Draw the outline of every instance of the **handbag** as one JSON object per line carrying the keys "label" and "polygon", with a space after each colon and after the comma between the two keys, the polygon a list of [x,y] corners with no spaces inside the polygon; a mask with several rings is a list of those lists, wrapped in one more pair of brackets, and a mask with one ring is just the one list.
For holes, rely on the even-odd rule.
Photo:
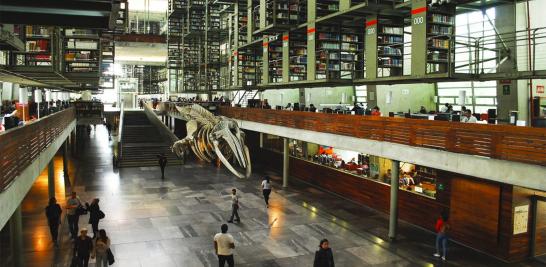
{"label": "handbag", "polygon": [[78,216],[87,214],[87,209],[84,208],[83,205],[79,205],[76,209],[76,215],[78,215]]}
{"label": "handbag", "polygon": [[110,265],[114,264],[115,261],[114,256],[110,248],[108,248],[106,252],[107,252],[107,256],[108,264]]}
{"label": "handbag", "polygon": [[98,218],[100,219],[104,219],[105,217],[105,215],[103,211],[101,210],[99,210],[98,213]]}

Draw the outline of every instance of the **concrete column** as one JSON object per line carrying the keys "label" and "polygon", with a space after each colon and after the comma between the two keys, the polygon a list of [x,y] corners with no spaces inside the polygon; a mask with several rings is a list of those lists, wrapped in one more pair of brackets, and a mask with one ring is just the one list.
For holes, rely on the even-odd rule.
{"label": "concrete column", "polygon": [[289,167],[289,142],[288,138],[283,138],[283,186],[285,189],[288,185]]}
{"label": "concrete column", "polygon": [[389,234],[389,238],[394,241],[396,238],[398,222],[398,200],[399,178],[399,174],[400,162],[392,159],[391,174],[391,184],[390,203]]}
{"label": "concrete column", "polygon": [[[497,82],[497,119],[505,121],[509,121],[509,117],[510,111],[518,111],[519,107],[518,99],[519,97],[518,84],[517,80],[502,80]],[[517,57],[517,53],[520,48],[516,47],[516,43],[505,38],[496,38],[498,43],[497,48],[501,49],[499,56],[503,63],[498,66],[497,72],[510,73],[517,71],[517,65],[516,61]],[[512,5],[503,5],[495,8],[496,15],[498,19],[493,22],[498,32],[502,33],[515,32],[516,30],[516,4]],[[517,120],[527,120],[527,116],[522,116],[521,111]],[[527,103],[529,99],[527,97],[528,93],[524,95]],[[520,47],[522,49],[527,50],[527,45]],[[528,85],[523,88],[528,91]],[[529,105],[524,105],[526,111]],[[487,19],[485,23],[489,23]]]}
{"label": "concrete column", "polygon": [[71,135],[72,135],[71,142],[71,150],[72,156],[76,155],[77,138],[76,129],[77,128],[75,128]]}
{"label": "concrete column", "polygon": [[14,212],[11,217],[9,221],[10,229],[10,242],[12,250],[14,266],[24,266],[23,255],[23,244],[22,221],[22,217],[21,206],[19,206]]}
{"label": "concrete column", "polygon": [[259,147],[262,148],[263,148],[263,146],[264,134],[260,132],[259,135]]}
{"label": "concrete column", "polygon": [[50,161],[48,165],[48,194],[49,198],[55,197],[55,180],[54,163],[55,157],[53,157]]}
{"label": "concrete column", "polygon": [[68,143],[66,139],[62,147],[63,151],[63,173],[64,175],[65,181],[69,178],[68,167]]}

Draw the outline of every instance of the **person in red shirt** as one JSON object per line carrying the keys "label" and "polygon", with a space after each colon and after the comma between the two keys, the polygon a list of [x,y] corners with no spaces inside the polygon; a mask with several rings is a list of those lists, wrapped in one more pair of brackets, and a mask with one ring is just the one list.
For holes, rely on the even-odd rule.
{"label": "person in red shirt", "polygon": [[[446,260],[447,244],[448,239],[447,234],[448,229],[449,230],[450,226],[448,220],[448,215],[446,211],[443,211],[440,217],[437,219],[435,227],[436,233],[436,252],[433,256],[440,258],[445,261]],[[440,245],[442,248],[442,255],[440,252]]]}
{"label": "person in red shirt", "polygon": [[381,116],[380,108],[377,106],[376,106],[372,109],[371,114],[373,116]]}

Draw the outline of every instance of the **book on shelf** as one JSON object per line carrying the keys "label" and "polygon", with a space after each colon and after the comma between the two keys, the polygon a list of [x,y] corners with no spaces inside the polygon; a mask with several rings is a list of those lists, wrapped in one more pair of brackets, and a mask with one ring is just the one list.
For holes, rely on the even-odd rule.
{"label": "book on shelf", "polygon": [[449,24],[453,25],[454,21],[454,18],[455,17],[442,14],[434,14],[434,12],[431,16],[431,21],[434,23],[440,23]]}
{"label": "book on shelf", "polygon": [[403,35],[403,28],[401,27],[397,27],[383,26],[381,29],[381,33],[388,34],[392,34]]}

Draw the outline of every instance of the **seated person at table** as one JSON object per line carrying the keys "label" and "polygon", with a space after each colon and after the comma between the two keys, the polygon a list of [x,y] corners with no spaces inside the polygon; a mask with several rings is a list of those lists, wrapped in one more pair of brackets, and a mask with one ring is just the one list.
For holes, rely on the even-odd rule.
{"label": "seated person at table", "polygon": [[354,102],[354,105],[351,111],[355,112],[356,115],[362,115],[364,113],[364,109],[356,102]]}
{"label": "seated person at table", "polygon": [[392,174],[391,169],[388,169],[386,173],[383,176],[383,181],[388,182],[389,182],[392,176]]}
{"label": "seated person at table", "polygon": [[445,104],[440,110],[441,113],[445,113],[448,112],[449,106],[450,106],[449,103],[445,103]]}
{"label": "seated person at table", "polygon": [[288,104],[285,108],[285,110],[287,110],[292,111],[293,109],[292,105],[293,104],[289,103]]}
{"label": "seated person at table", "polygon": [[419,113],[422,114],[427,114],[426,108],[423,106],[421,106],[420,109]]}
{"label": "seated person at table", "polygon": [[271,106],[269,104],[267,99],[264,99],[263,106],[262,104],[262,109],[271,109]]}
{"label": "seated person at table", "polygon": [[463,119],[462,117],[461,122],[466,123],[477,123],[477,119],[471,114],[471,110],[467,109],[464,114]]}
{"label": "seated person at table", "polygon": [[310,112],[316,112],[317,109],[316,108],[314,105],[315,104],[310,104],[309,109]]}
{"label": "seated person at table", "polygon": [[373,116],[381,116],[381,114],[380,110],[378,106],[376,106],[372,109],[371,114]]}

